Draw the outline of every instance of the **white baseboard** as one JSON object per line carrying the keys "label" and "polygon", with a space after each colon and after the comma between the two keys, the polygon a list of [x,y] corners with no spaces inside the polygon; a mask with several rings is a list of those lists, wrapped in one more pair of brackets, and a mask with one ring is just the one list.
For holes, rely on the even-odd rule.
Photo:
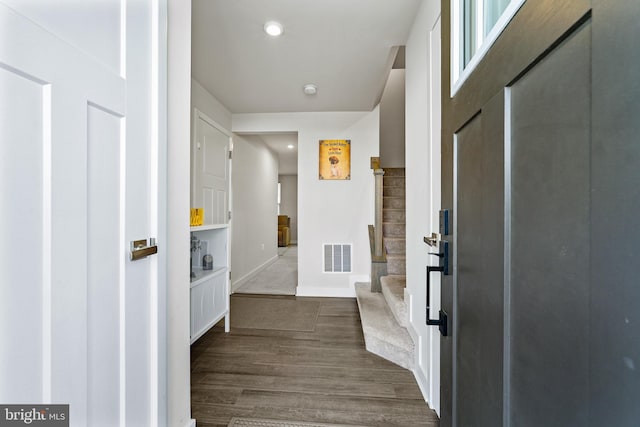
{"label": "white baseboard", "polygon": [[414,346],[415,349],[414,354],[414,367],[413,372],[425,402],[429,403],[429,386],[427,378],[423,369],[420,365],[419,354],[420,351],[419,346],[420,339],[418,334],[413,324],[409,323],[407,326],[407,330],[409,334],[415,345]]}
{"label": "white baseboard", "polygon": [[194,419],[190,419],[192,420],[188,421],[185,427],[196,427],[196,420]]}
{"label": "white baseboard", "polygon": [[263,270],[268,267],[279,259],[279,256],[276,254],[274,257],[268,260],[240,278],[234,281],[231,286],[231,293],[235,292],[237,289],[250,280]]}
{"label": "white baseboard", "polygon": [[428,379],[425,372],[420,364],[419,355],[419,348],[420,337],[413,324],[409,323],[407,326],[407,330],[415,345],[414,358],[414,366],[413,373],[424,400],[428,404],[430,408],[434,409],[438,416],[440,416],[440,408],[434,408],[429,392],[430,388]]}

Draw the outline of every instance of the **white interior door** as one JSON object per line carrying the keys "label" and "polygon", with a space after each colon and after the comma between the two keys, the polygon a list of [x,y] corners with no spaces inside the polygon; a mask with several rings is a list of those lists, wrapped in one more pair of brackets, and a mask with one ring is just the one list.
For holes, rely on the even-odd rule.
{"label": "white interior door", "polygon": [[0,295],[0,401],[4,404],[69,404],[71,426],[162,425],[160,362],[158,358],[162,333],[158,315],[162,270],[157,255],[137,261],[129,261],[129,241],[160,236],[158,169],[159,152],[157,109],[158,6],[152,0],[81,2],[66,0],[0,0]]}
{"label": "white interior door", "polygon": [[[436,24],[430,32],[429,37],[429,62],[430,116],[430,145],[429,164],[430,176],[429,183],[430,205],[430,232],[439,232],[439,212],[441,208],[441,110],[440,102],[441,98],[441,22],[439,17]],[[432,407],[439,412],[440,404],[440,340],[441,335],[437,327],[429,327],[429,347],[428,362],[430,383],[430,402]],[[440,274],[432,274],[430,278],[431,282],[431,299],[430,304],[432,316],[436,318],[440,309],[441,289],[441,279]],[[430,257],[431,265],[437,265],[437,257]],[[448,237],[441,236],[442,240]]]}
{"label": "white interior door", "polygon": [[195,109],[195,135],[193,147],[193,174],[192,207],[204,207],[204,224],[224,224],[228,223],[230,176],[229,152],[231,148],[231,135],[215,122],[199,111]]}

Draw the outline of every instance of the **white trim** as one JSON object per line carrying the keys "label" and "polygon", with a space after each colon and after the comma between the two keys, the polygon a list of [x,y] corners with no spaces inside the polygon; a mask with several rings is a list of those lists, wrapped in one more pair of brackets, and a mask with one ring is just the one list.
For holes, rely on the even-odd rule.
{"label": "white trim", "polygon": [[[484,57],[518,11],[527,0],[512,0],[493,27],[484,39],[478,49],[464,69],[460,72],[460,54],[464,47],[460,44],[461,34],[461,12],[459,4],[459,0],[451,0],[451,4],[452,14],[451,13],[452,24],[451,51],[452,64],[451,73],[451,91],[450,96],[453,98]],[[484,9],[482,13],[478,13],[484,22]]]}
{"label": "white trim", "polygon": [[196,421],[195,419],[191,419],[191,420],[186,423],[188,424],[185,424],[185,427],[196,427]]}
{"label": "white trim", "polygon": [[[126,426],[127,377],[126,360],[127,362],[126,345],[126,277],[126,257],[121,255],[118,266],[119,270],[118,274],[119,280],[118,286],[119,300],[119,344],[120,348],[119,361],[119,395],[120,399],[119,414],[120,426]],[[127,160],[126,156],[127,150],[127,118],[120,118],[120,135],[119,160],[120,164],[119,177],[119,243],[121,248],[127,253],[126,237],[127,181]],[[150,308],[151,310],[154,302],[150,302]],[[151,335],[152,331],[147,331]],[[153,279],[149,277],[150,282]]]}
{"label": "white trim", "polygon": [[52,402],[52,299],[52,183],[52,91],[51,84],[45,84],[42,89],[42,184],[43,188],[42,195],[42,246],[41,250],[42,262],[42,353],[42,402]]}
{"label": "white trim", "polygon": [[459,154],[459,143],[457,132],[453,137],[453,204],[452,233],[453,239],[452,268],[452,291],[453,295],[452,310],[453,308],[450,336],[455,337],[452,340],[451,367],[452,377],[451,375],[452,407],[452,425],[457,425],[457,364],[456,360],[457,354],[457,339],[455,338],[458,331],[458,295],[457,291],[458,281],[458,274],[457,265],[458,255],[457,251],[458,245],[458,181],[459,166],[458,164]]}
{"label": "white trim", "polygon": [[475,18],[476,32],[475,36],[477,45],[481,47],[484,42],[484,27],[485,15],[484,0],[476,0],[476,14]]}
{"label": "white trim", "polygon": [[[159,112],[161,108],[159,101],[162,89],[159,83],[161,65],[159,61],[160,53],[159,27],[160,23],[159,0],[151,0],[151,85],[150,96],[151,122],[150,131],[151,135],[149,172],[150,176],[150,221],[149,225],[151,233],[159,242],[166,243],[163,239],[158,239],[160,210],[160,199],[165,192],[160,177],[161,171],[159,160],[164,146],[160,140],[161,133]],[[161,372],[159,368],[160,358],[160,327],[161,321],[159,317],[161,292],[159,279],[161,272],[165,270],[165,265],[156,255],[150,262],[150,305],[149,309],[150,341],[149,379],[150,378],[149,415],[150,425],[159,425],[159,400],[161,395],[159,387]]]}
{"label": "white trim", "polygon": [[[452,87],[459,79],[461,67],[462,44],[461,15],[462,14],[460,4],[462,0],[451,0],[450,4],[451,12],[451,28],[450,35],[451,39],[450,54],[450,79]],[[452,95],[455,93],[452,88]]]}
{"label": "white trim", "polygon": [[249,272],[242,277],[234,281],[231,286],[231,293],[236,292],[240,287],[253,278],[262,271],[278,260],[280,256],[276,255],[265,262]]}
{"label": "white trim", "polygon": [[[440,416],[440,408],[435,408],[433,404],[433,397],[430,393],[431,385],[424,369],[425,367],[420,364],[421,356],[419,353],[420,349],[420,341],[422,341],[422,345],[424,345],[424,340],[421,335],[417,332],[413,323],[409,323],[407,329],[413,342],[419,344],[414,347],[414,369],[412,370],[415,379],[418,385],[425,402]],[[429,365],[434,365],[432,359]],[[430,370],[430,366],[426,367]]]}
{"label": "white trim", "polygon": [[[157,71],[155,86],[152,91],[156,97],[157,104],[154,109],[157,143],[157,184],[159,192],[157,199],[157,207],[158,211],[156,236],[159,242],[166,247],[168,234],[167,211],[168,175],[167,171],[168,157],[168,146],[167,125],[168,121],[167,106],[168,83],[167,76],[168,69],[167,60],[168,45],[167,32],[168,7],[167,0],[154,0],[154,5],[156,9],[152,18],[154,27],[153,42],[157,49],[157,54],[154,60],[154,66]],[[157,352],[155,371],[152,371],[154,392],[157,393],[152,398],[156,414],[153,418],[159,427],[166,427],[168,406],[167,389],[168,374],[167,353],[167,249],[163,249],[155,258],[156,266],[155,272],[157,276],[156,281],[154,313],[156,336],[154,345]]]}
{"label": "white trim", "polygon": [[[202,119],[230,138],[234,137],[233,136],[232,132],[228,130],[223,126],[208,116],[197,108],[194,108],[194,125],[197,124],[197,120],[201,118]],[[232,146],[230,146],[231,151]]]}

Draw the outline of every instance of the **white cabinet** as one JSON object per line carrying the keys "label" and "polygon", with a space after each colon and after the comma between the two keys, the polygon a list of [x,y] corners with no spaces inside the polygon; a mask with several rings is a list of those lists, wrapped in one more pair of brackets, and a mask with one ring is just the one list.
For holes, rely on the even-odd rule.
{"label": "white cabinet", "polygon": [[[229,297],[230,293],[229,278],[229,248],[228,244],[229,228],[227,224],[191,227],[192,245],[192,272],[190,292],[191,317],[190,326],[191,343],[193,343],[224,317],[225,321],[225,331],[229,332],[230,325],[229,316]],[[203,269],[202,259],[207,253],[213,257],[213,267],[210,271]]]}
{"label": "white cabinet", "polygon": [[[190,332],[192,344],[224,317],[225,321],[225,331],[229,333],[230,257],[229,247],[230,235],[230,184],[231,158],[230,153],[233,147],[232,134],[196,108],[193,117],[191,173],[191,208],[204,208],[204,226],[191,227],[192,247],[192,272],[190,294],[191,316]],[[207,271],[202,268],[202,259],[205,254],[213,255],[213,268]]]}

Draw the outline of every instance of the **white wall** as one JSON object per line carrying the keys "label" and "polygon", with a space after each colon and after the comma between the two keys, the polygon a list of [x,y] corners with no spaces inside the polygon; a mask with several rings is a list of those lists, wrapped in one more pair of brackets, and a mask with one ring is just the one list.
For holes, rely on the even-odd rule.
{"label": "white wall", "polygon": [[[378,156],[379,138],[379,111],[377,107],[371,112],[234,114],[232,130],[236,132],[298,132],[298,246],[299,280],[297,294],[303,296],[355,296],[353,285],[354,281],[368,281],[370,273],[370,257],[367,225],[373,223],[374,181],[370,165],[370,157]],[[351,139],[351,180],[329,181],[318,180],[319,139]],[[323,274],[323,247],[324,243],[351,243],[353,247],[353,273]]]}
{"label": "white wall", "polygon": [[168,0],[168,108],[168,142],[167,177],[168,181],[167,210],[167,284],[167,410],[168,426],[184,427],[192,424],[190,402],[190,317],[189,270],[188,265],[189,253],[189,205],[190,159],[190,134],[191,122],[190,118],[191,48],[191,3],[178,0]]}
{"label": "white wall", "polygon": [[385,168],[394,168],[405,167],[405,69],[391,69],[383,94],[380,101],[380,154],[381,166]]}
{"label": "white wall", "polygon": [[[421,6],[411,31],[406,47],[406,178],[407,292],[409,296],[410,324],[409,330],[416,343],[415,375],[425,398],[432,408],[439,413],[440,401],[440,338],[438,328],[425,325],[425,266],[436,261],[435,257],[428,257],[429,250],[422,238],[438,231],[438,212],[440,208],[440,74],[438,30],[433,32],[434,27],[439,20],[440,7],[438,2],[425,2]],[[434,274],[432,278],[432,314],[439,311],[440,283],[438,275]]]}
{"label": "white wall", "polygon": [[196,108],[215,121],[225,129],[231,131],[232,115],[230,111],[224,106],[193,78],[191,80],[191,112],[192,118],[191,123],[194,123],[193,116],[194,112],[194,108]]}
{"label": "white wall", "polygon": [[290,233],[291,243],[296,244],[297,242],[297,231],[298,217],[297,213],[298,207],[297,197],[298,189],[298,175],[279,175],[279,181],[281,185],[281,193],[280,214],[290,216]]}
{"label": "white wall", "polygon": [[232,173],[232,232],[231,255],[231,272],[232,290],[236,289],[260,270],[277,259],[277,200],[278,160],[276,155],[268,149],[259,136],[246,135],[242,136],[235,134]]}

